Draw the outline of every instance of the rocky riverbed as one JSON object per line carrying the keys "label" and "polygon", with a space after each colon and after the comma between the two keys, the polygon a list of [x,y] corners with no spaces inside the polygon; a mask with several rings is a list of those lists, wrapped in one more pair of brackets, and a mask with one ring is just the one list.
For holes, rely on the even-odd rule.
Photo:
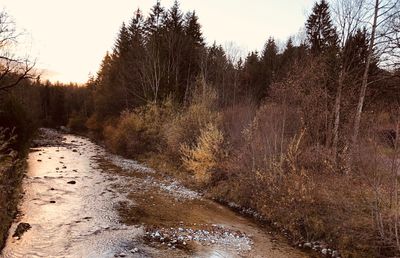
{"label": "rocky riverbed", "polygon": [[109,153],[100,146],[83,137],[67,134],[48,129],[41,129],[41,137],[37,139],[28,159],[28,170],[23,186],[24,194],[20,207],[20,214],[14,223],[1,257],[166,257],[306,257],[307,255],[290,246],[281,238],[267,233],[248,219],[240,216],[228,209],[204,198],[198,193],[186,188],[173,179],[167,178],[153,170],[136,162]]}

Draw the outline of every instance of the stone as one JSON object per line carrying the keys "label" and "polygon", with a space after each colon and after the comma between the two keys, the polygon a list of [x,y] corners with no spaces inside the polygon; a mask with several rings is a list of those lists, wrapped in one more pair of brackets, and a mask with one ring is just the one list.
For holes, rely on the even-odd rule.
{"label": "stone", "polygon": [[139,251],[138,248],[134,248],[129,251],[132,253],[137,253]]}
{"label": "stone", "polygon": [[76,181],[72,180],[73,181],[66,182],[69,184],[76,184]]}
{"label": "stone", "polygon": [[22,223],[19,223],[12,237],[14,237],[20,239],[21,236],[32,227],[31,226],[29,223],[20,222]]}

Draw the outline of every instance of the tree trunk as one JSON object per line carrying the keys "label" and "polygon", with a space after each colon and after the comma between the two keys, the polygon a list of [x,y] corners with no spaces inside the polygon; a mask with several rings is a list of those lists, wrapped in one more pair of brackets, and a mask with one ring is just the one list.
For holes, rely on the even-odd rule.
{"label": "tree trunk", "polygon": [[351,169],[352,163],[354,157],[355,151],[358,141],[361,118],[365,97],[368,81],[368,77],[371,60],[372,60],[374,43],[375,43],[375,38],[379,8],[380,0],[376,0],[375,2],[373,22],[372,27],[367,59],[363,75],[362,82],[359,99],[355,116],[354,123],[353,133],[351,147],[349,161],[349,169]]}
{"label": "tree trunk", "polygon": [[333,136],[332,149],[333,161],[336,167],[337,167],[337,158],[339,134],[340,119],[341,99],[343,85],[344,77],[345,71],[344,73],[344,68],[342,68],[340,73],[339,78],[336,96],[335,101],[335,111],[334,115],[335,117],[334,121]]}

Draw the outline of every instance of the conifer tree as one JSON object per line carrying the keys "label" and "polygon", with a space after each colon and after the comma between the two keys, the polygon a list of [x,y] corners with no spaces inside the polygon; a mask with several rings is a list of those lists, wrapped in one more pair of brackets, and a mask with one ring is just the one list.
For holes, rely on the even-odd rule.
{"label": "conifer tree", "polygon": [[167,73],[166,83],[167,91],[168,93],[172,91],[176,94],[177,98],[180,102],[183,97],[183,93],[185,89],[183,82],[181,70],[182,66],[183,56],[181,51],[185,44],[184,39],[183,15],[180,9],[179,4],[176,0],[173,5],[168,11],[165,16],[164,23],[165,30],[163,43],[167,44],[163,48],[165,49],[165,53]]}
{"label": "conifer tree", "polygon": [[261,88],[257,90],[260,99],[264,97],[267,94],[268,88],[275,78],[275,74],[278,66],[278,49],[274,39],[273,38],[269,38],[266,44],[262,53],[261,62],[262,66],[263,74],[264,85],[260,85]]}
{"label": "conifer tree", "polygon": [[321,3],[316,2],[313,8],[312,14],[309,17],[306,24],[306,28],[307,38],[311,48],[312,53],[317,55],[325,52],[337,47],[338,42],[338,38],[335,27],[333,26],[329,10],[329,6],[326,0],[321,0]]}
{"label": "conifer tree", "polygon": [[191,88],[194,84],[196,80],[196,77],[200,74],[201,66],[201,57],[205,50],[204,45],[205,45],[197,15],[194,10],[193,12],[189,12],[185,15],[183,27],[184,27],[185,39],[184,51],[183,55],[184,57],[182,70],[183,76],[186,76],[186,80],[184,82],[185,90],[183,98],[184,103],[187,103],[190,95],[192,91]]}

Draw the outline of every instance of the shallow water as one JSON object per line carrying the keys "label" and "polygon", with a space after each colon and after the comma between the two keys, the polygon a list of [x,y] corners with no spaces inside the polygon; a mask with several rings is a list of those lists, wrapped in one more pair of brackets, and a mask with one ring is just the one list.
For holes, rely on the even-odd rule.
{"label": "shallow water", "polygon": [[[55,143],[45,147],[40,147],[29,154],[27,176],[24,181],[23,188],[25,193],[20,206],[20,215],[10,229],[10,235],[1,256],[5,258],[16,257],[156,257],[305,257],[305,255],[281,241],[277,243],[271,236],[265,233],[250,221],[217,204],[203,199],[196,193],[185,188],[174,181],[161,179],[156,172],[134,162],[108,153],[102,148],[85,138],[72,135],[64,135],[63,144]],[[168,246],[145,237],[149,232],[148,226],[168,226],[168,230],[175,230],[177,221],[185,225],[185,229],[191,232],[190,226],[196,225],[196,229],[201,231],[201,223],[215,223],[226,232],[241,232],[239,236],[211,235],[190,244],[190,251]],[[30,223],[31,227],[20,239],[11,237],[20,222]],[[130,217],[133,209],[146,212],[136,219]],[[135,221],[127,224],[120,222],[128,219]],[[126,216],[121,218],[121,204]]]}

